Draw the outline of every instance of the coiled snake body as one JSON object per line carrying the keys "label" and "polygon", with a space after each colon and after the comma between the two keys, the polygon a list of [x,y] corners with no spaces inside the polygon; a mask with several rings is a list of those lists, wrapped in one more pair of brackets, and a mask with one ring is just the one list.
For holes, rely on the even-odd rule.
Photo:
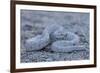
{"label": "coiled snake body", "polygon": [[59,25],[50,25],[48,26],[44,29],[42,34],[40,35],[38,35],[32,38],[27,39],[25,42],[25,44],[26,50],[30,51],[34,50],[32,51],[37,50],[41,50],[42,49],[50,43],[51,43],[50,47],[52,51],[57,52],[70,52],[74,50],[88,50],[82,45],[78,45],[79,41],[79,36],[73,33],[68,31],[63,27]]}

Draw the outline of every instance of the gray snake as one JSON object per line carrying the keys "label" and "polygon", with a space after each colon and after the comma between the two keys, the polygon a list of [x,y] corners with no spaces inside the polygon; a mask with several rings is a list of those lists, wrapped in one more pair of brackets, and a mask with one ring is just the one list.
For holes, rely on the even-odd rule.
{"label": "gray snake", "polygon": [[62,26],[58,25],[50,25],[46,27],[45,28],[42,33],[42,34],[36,36],[28,39],[25,41],[25,44],[26,50],[31,51],[37,50],[41,50],[42,49],[50,43],[51,43],[50,48],[52,51],[57,52],[70,52],[74,50],[88,50],[83,46],[85,45],[78,45],[79,41],[79,36],[74,33],[71,32],[67,30]]}

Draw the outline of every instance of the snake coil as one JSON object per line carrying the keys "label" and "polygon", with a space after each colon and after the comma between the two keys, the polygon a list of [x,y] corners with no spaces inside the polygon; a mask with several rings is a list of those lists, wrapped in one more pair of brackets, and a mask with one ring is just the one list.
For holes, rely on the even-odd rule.
{"label": "snake coil", "polygon": [[69,31],[68,31],[63,27],[59,25],[50,25],[46,27],[43,31],[43,33],[34,37],[27,39],[25,43],[26,50],[30,51],[34,50],[32,51],[36,50],[40,50],[46,46],[50,43],[51,43],[50,47],[52,51],[57,52],[70,52],[74,50],[88,50],[83,46],[85,45],[81,45],[77,44],[79,43],[79,36]]}

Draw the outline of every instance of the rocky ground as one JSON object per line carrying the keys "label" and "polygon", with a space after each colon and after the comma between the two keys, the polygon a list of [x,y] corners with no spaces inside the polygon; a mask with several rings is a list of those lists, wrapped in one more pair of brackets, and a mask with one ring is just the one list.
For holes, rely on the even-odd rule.
{"label": "rocky ground", "polygon": [[45,27],[52,24],[60,25],[67,29],[67,30],[72,32],[76,34],[80,37],[80,41],[79,44],[84,45],[85,45],[84,47],[89,50],[89,13],[81,13],[65,12],[57,12],[41,11],[37,11],[25,10],[21,10],[21,62],[39,62],[56,61],[61,61],[76,60],[80,60],[89,59],[89,51],[85,50],[81,50],[79,51],[77,50],[69,52],[64,52],[66,53],[60,52],[55,52],[51,51],[49,47],[45,47],[41,50],[35,51],[26,51],[26,49],[24,45],[25,44],[25,40],[27,40],[29,38],[34,37],[39,34],[41,34]]}

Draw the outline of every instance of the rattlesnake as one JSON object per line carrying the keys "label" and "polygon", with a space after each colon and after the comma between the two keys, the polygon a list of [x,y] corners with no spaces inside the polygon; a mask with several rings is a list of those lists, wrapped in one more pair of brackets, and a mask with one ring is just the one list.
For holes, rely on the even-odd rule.
{"label": "rattlesnake", "polygon": [[53,24],[54,25],[50,25],[46,27],[43,31],[43,33],[34,37],[30,38],[25,41],[25,46],[27,51],[31,51],[34,50],[32,51],[36,50],[40,50],[47,46],[50,42],[51,43],[50,48],[52,51],[57,52],[70,52],[74,50],[87,50],[84,45],[79,45],[79,36],[75,34],[74,33],[69,31],[62,26]]}

